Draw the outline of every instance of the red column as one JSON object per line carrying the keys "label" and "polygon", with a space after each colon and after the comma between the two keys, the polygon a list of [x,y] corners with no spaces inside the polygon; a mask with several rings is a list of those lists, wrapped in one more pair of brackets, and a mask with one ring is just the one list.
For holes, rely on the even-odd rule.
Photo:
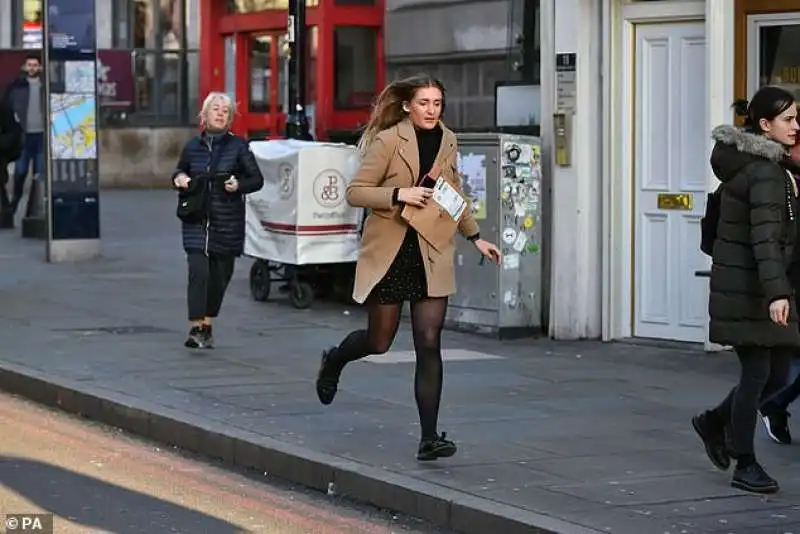
{"label": "red column", "polygon": [[382,17],[381,25],[378,31],[376,46],[377,50],[376,60],[377,62],[376,75],[377,81],[376,94],[379,94],[383,89],[387,83],[386,74],[387,68],[385,56],[385,38],[384,34],[385,22],[385,0],[379,0],[377,6]]}
{"label": "red column", "polygon": [[224,40],[217,28],[218,22],[225,13],[225,0],[200,0],[199,14],[200,18],[200,47],[199,56],[200,70],[199,89],[201,102],[209,92],[224,90]]}

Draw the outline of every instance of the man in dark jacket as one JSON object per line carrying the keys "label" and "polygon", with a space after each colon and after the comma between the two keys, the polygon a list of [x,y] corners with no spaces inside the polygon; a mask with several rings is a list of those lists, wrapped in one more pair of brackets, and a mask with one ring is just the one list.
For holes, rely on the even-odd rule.
{"label": "man in dark jacket", "polygon": [[14,192],[12,202],[12,211],[16,211],[22,197],[28,173],[32,165],[34,177],[43,174],[45,115],[44,89],[41,73],[41,63],[38,55],[30,55],[26,59],[22,69],[22,75],[10,85],[3,96],[3,100],[9,105],[16,115],[24,131],[24,142],[21,156],[15,161],[14,176]]}
{"label": "man in dark jacket", "polygon": [[9,164],[15,161],[21,155],[23,140],[23,130],[12,108],[7,102],[0,100],[0,228],[13,228],[13,213],[7,191],[8,173]]}
{"label": "man in dark jacket", "polygon": [[[788,445],[792,443],[792,438],[788,423],[789,414],[788,408],[800,395],[800,375],[798,375],[792,383],[765,401],[760,408],[760,415],[770,438],[777,443]],[[800,245],[796,244],[794,250],[790,267],[788,273],[790,282],[795,292],[796,298],[800,290]],[[785,168],[791,172],[794,179],[800,187],[800,138],[790,152],[791,159],[784,164]],[[797,221],[800,225],[800,216]]]}

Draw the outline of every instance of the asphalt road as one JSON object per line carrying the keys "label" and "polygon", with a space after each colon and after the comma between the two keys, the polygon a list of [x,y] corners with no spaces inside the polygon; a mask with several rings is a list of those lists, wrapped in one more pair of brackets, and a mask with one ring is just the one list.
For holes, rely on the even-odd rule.
{"label": "asphalt road", "polygon": [[407,519],[395,517],[385,512],[356,506],[340,499],[257,479],[256,475],[231,472],[203,461],[132,438],[115,429],[92,423],[0,393],[0,514],[53,513],[55,534],[91,533],[142,534],[180,533],[203,534],[222,534],[248,532],[270,534],[432,534],[440,531]]}

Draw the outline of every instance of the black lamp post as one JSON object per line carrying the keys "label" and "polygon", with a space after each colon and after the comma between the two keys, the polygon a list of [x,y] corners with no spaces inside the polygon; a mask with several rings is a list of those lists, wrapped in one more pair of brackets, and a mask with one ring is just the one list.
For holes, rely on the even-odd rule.
{"label": "black lamp post", "polygon": [[289,92],[286,131],[286,138],[312,141],[313,138],[309,130],[309,124],[305,109],[306,101],[306,49],[307,45],[306,8],[305,0],[290,0],[287,30],[289,50],[288,86]]}

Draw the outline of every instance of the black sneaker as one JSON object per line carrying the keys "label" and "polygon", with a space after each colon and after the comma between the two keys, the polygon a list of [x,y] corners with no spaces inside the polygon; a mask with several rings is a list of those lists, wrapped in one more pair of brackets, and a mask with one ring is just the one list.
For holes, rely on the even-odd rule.
{"label": "black sneaker", "polygon": [[792,441],[791,435],[788,424],[788,419],[791,415],[785,410],[761,410],[760,413],[761,418],[766,428],[767,433],[772,440],[779,444],[790,445]]}
{"label": "black sneaker", "polygon": [[713,465],[719,469],[725,471],[730,468],[730,455],[726,443],[724,427],[721,429],[715,428],[709,421],[709,413],[705,412],[692,417],[692,424],[696,432],[704,444],[706,453]]}
{"label": "black sneaker", "polygon": [[338,390],[338,385],[342,369],[336,369],[331,361],[331,355],[337,350],[335,346],[323,352],[316,382],[316,391],[320,402],[324,405],[330,405],[333,401]]}
{"label": "black sneaker", "polygon": [[206,339],[205,335],[202,328],[198,326],[195,326],[190,329],[188,337],[184,344],[186,348],[191,348],[195,349],[200,348],[204,348]]}
{"label": "black sneaker", "polygon": [[776,493],[780,490],[778,482],[771,478],[757,462],[753,462],[743,467],[736,467],[731,483],[732,487],[753,493],[768,494]]}
{"label": "black sneaker", "polygon": [[203,347],[201,348],[205,348],[212,349],[214,346],[214,341],[212,327],[211,325],[204,325],[201,327],[201,331],[203,338]]}
{"label": "black sneaker", "polygon": [[456,454],[457,450],[456,444],[452,441],[446,439],[446,433],[444,432],[440,435],[433,439],[423,440],[420,443],[417,455],[417,461],[433,461],[442,458],[449,458]]}

